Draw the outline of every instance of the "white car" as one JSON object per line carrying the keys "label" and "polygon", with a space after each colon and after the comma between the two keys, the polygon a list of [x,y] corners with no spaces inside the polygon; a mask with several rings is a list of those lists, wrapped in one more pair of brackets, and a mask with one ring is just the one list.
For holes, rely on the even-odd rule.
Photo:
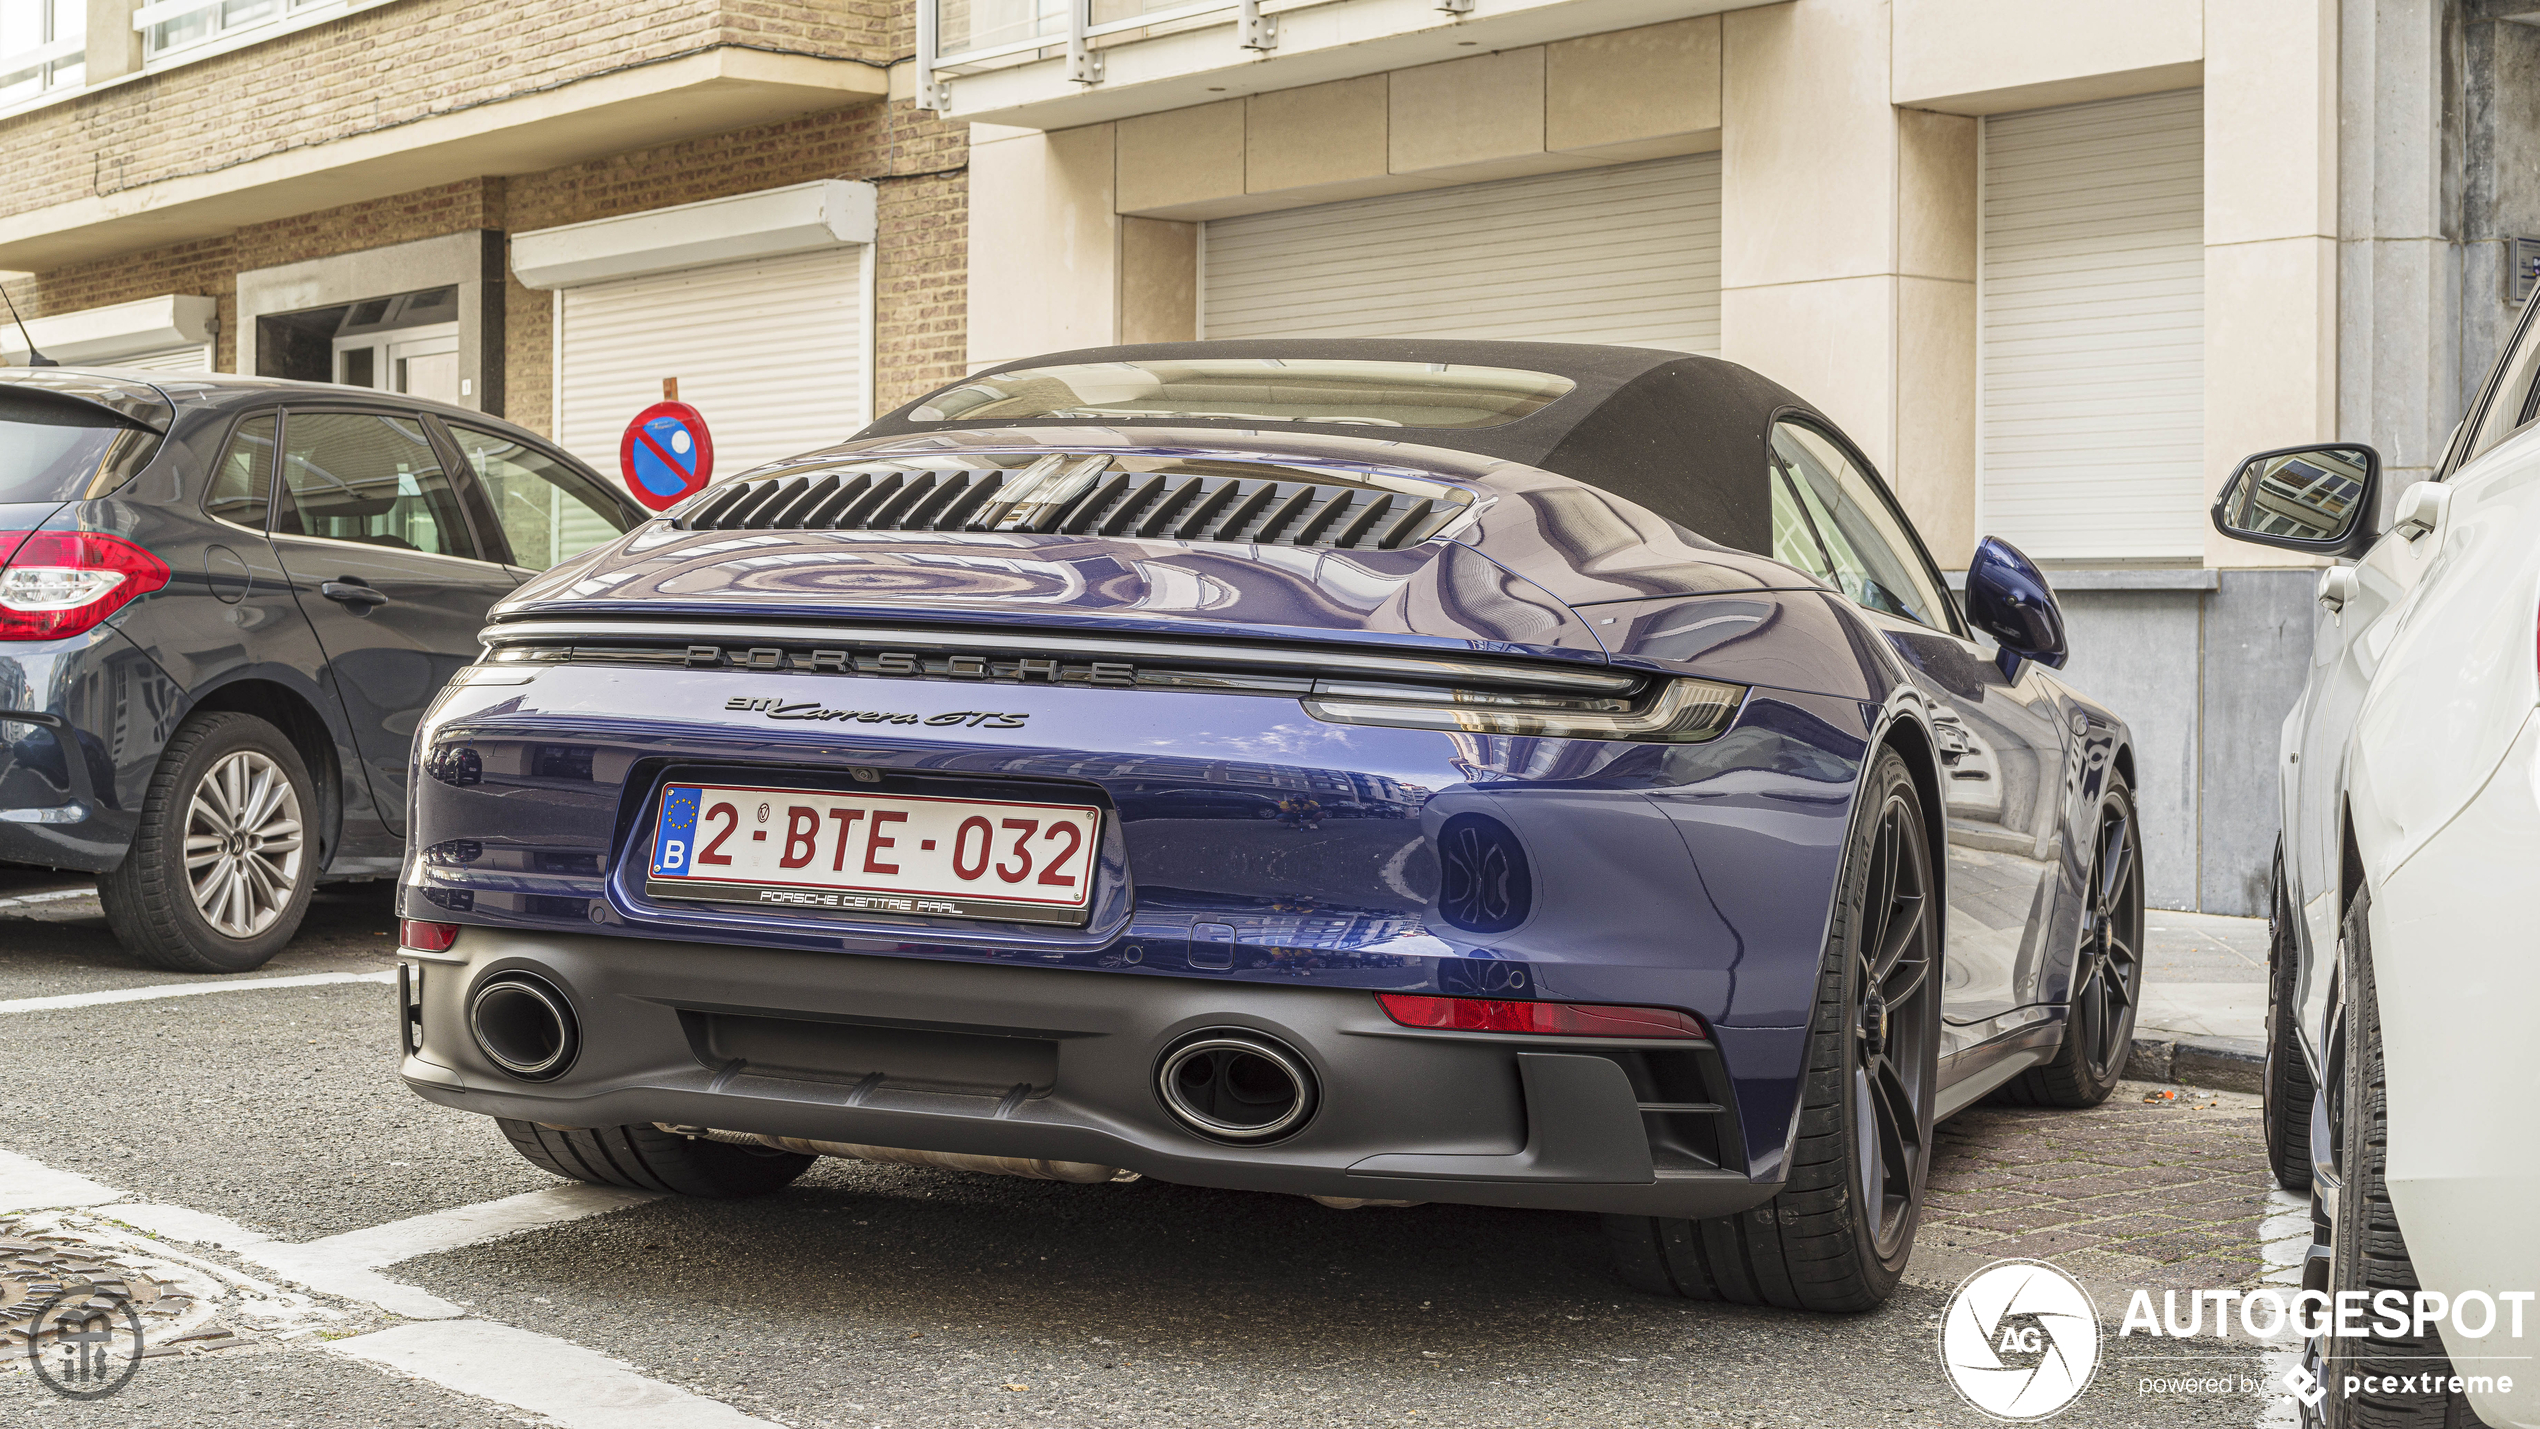
{"label": "white car", "polygon": [[2388,529],[2375,530],[2379,457],[2347,443],[2259,454],[2245,462],[2212,511],[2217,528],[2239,539],[2342,558],[2321,571],[2314,653],[2305,691],[2284,725],[2278,763],[2284,827],[2277,862],[2265,1125],[2276,1177],[2288,1190],[2312,1190],[2316,1233],[2305,1284],[2329,1292],[2399,1293],[2405,1332],[2366,1312],[2366,1333],[2313,1340],[2327,1424],[2540,1426],[2540,1137],[2528,1109],[2540,1079],[2540,714],[2540,327],[2527,307],[2511,345],[2453,439],[2436,477],[2399,493]]}

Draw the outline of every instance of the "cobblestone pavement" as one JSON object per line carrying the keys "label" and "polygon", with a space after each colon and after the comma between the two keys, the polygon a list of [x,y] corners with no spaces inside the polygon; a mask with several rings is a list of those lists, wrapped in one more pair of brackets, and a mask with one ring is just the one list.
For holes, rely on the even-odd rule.
{"label": "cobblestone pavement", "polygon": [[[2262,1145],[2259,1100],[2256,1096],[2127,1082],[2102,1107],[2081,1111],[1979,1105],[1940,1127],[1927,1208],[1914,1273],[1927,1284],[1945,1285],[1995,1259],[2040,1258],[2062,1265],[2097,1293],[2102,1280],[2112,1288],[2221,1288],[2253,1285],[2266,1268],[2259,1233],[2273,1187]],[[2102,1300],[2103,1316],[2120,1313]]]}

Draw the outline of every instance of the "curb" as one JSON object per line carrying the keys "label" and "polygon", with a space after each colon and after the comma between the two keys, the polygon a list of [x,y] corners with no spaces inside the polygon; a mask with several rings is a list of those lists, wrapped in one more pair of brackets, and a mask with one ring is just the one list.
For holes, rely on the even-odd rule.
{"label": "curb", "polygon": [[2207,1037],[2189,1038],[2161,1038],[2156,1036],[2135,1038],[2125,1074],[2133,1080],[2168,1082],[2253,1094],[2262,1092],[2265,1060],[2263,1044],[2256,1039]]}

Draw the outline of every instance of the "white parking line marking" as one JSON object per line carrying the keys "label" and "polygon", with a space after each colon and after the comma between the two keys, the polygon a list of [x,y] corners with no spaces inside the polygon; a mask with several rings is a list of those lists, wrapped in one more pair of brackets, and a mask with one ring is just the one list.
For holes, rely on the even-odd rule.
{"label": "white parking line marking", "polygon": [[406,1326],[330,1342],[325,1349],[407,1372],[470,1395],[544,1415],[571,1429],[742,1429],[771,1423],[640,1374],[630,1365],[568,1342],[495,1322],[468,1320]]}
{"label": "white parking line marking", "polygon": [[268,978],[159,985],[42,997],[0,1000],[0,1014],[54,1010],[198,995],[236,990],[259,990],[357,983],[392,983],[396,978],[393,970],[362,973],[319,973]]}
{"label": "white parking line marking", "polygon": [[121,1200],[126,1194],[72,1173],[58,1171],[14,1153],[0,1149],[0,1212],[95,1206]]}
{"label": "white parking line marking", "polygon": [[414,1217],[307,1243],[300,1249],[331,1254],[349,1264],[375,1268],[418,1257],[606,1213],[659,1199],[658,1194],[575,1183]]}
{"label": "white parking line marking", "polygon": [[[2269,1213],[2260,1225],[2261,1253],[2268,1267],[2260,1282],[2289,1297],[2298,1291],[2313,1229],[2308,1200],[2271,1187],[2266,1202]],[[2255,1423],[2262,1429],[2294,1429],[2302,1423],[2302,1415],[2282,1377],[2301,1363],[2305,1341],[2295,1332],[2286,1328],[2260,1356],[2267,1400]]]}
{"label": "white parking line marking", "polygon": [[370,1267],[327,1247],[325,1242],[286,1243],[213,1214],[170,1205],[115,1206],[108,1214],[118,1221],[166,1238],[214,1245],[325,1294],[367,1302],[406,1318],[424,1320],[456,1318],[466,1311],[423,1290],[386,1279]]}

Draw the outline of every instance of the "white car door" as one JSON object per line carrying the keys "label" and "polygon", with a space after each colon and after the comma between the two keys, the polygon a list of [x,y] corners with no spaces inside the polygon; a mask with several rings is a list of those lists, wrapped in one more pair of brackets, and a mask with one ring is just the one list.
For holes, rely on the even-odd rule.
{"label": "white car door", "polygon": [[[2303,961],[2302,1025],[2319,1047],[2336,957],[2347,752],[2363,702],[2445,541],[2443,530],[2401,524],[2383,533],[2357,564],[2324,568],[2320,585],[2322,613],[2315,623],[2313,669],[2301,702],[2288,717],[2282,751],[2287,877],[2309,953]],[[2515,337],[2467,418],[2438,480],[2453,488],[2478,479],[2488,453],[2540,419],[2540,325],[2533,320],[2538,304],[2526,307]],[[2393,511],[2408,512],[2411,493],[2402,490],[2388,504]],[[2416,508],[2438,516],[2452,492]]]}

